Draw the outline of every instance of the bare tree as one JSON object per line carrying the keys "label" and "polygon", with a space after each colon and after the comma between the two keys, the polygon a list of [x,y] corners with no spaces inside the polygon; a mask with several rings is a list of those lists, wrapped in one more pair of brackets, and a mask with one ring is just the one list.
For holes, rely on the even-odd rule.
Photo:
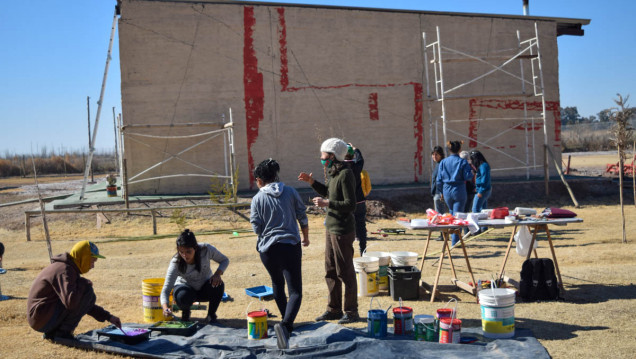
{"label": "bare tree", "polygon": [[611,132],[611,141],[617,148],[619,159],[619,187],[622,223],[622,242],[627,243],[626,234],[623,195],[624,162],[626,158],[626,150],[632,141],[633,133],[633,129],[630,125],[629,120],[634,114],[634,109],[627,106],[629,95],[624,98],[620,94],[616,94],[618,98],[614,101],[618,107],[612,109],[611,118],[615,123]]}

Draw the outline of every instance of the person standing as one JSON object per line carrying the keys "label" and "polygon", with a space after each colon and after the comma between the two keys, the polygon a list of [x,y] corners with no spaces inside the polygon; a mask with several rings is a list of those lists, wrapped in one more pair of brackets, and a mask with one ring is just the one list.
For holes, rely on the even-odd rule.
{"label": "person standing", "polygon": [[[433,167],[431,178],[431,194],[433,198],[434,210],[440,214],[444,214],[446,211],[445,205],[443,200],[442,187],[437,185],[437,179],[439,164],[445,157],[445,155],[442,146],[435,146],[432,151],[431,156]],[[439,241],[443,240],[441,232],[439,236],[435,239]]]}
{"label": "person standing", "polygon": [[[447,146],[451,154],[440,162],[438,170],[437,182],[437,186],[442,187],[443,197],[449,209],[449,212],[454,215],[464,210],[467,197],[466,188],[466,181],[471,180],[473,175],[472,169],[466,160],[459,157],[459,153],[461,150],[462,141],[448,141]],[[452,234],[452,243],[453,247],[459,240],[458,234]]]}
{"label": "person standing", "polygon": [[96,304],[96,296],[91,281],[81,276],[89,272],[94,266],[98,258],[104,258],[95,244],[86,240],[75,244],[70,252],[51,257],[51,262],[35,279],[30,289],[27,300],[27,319],[29,324],[34,330],[44,333],[43,338],[48,340],[63,339],[74,339],[73,332],[78,325],[84,315],[88,314],[98,321],[102,322],[107,321],[121,328],[121,320]]}
{"label": "person standing", "polygon": [[364,159],[359,149],[355,147],[349,142],[347,155],[345,157],[345,162],[348,162],[354,174],[356,183],[355,184],[356,208],[354,213],[356,238],[359,243],[360,255],[362,255],[366,249],[367,240],[366,217],[367,210],[366,205],[366,199],[362,190],[361,175],[364,165]]}
{"label": "person standing", "polygon": [[[324,167],[326,180],[324,185],[317,181],[309,174],[301,172],[297,179],[308,183],[321,196],[311,199],[316,206],[328,208],[325,222],[326,232],[325,267],[326,273],[325,277],[329,292],[327,311],[315,319],[318,321],[339,319],[338,324],[352,323],[359,320],[357,297],[357,283],[353,263],[353,243],[355,239],[355,223],[354,212],[356,207],[355,186],[355,178],[352,170],[343,162],[347,153],[347,144],[339,138],[331,138],[324,141],[321,146],[321,162]],[[344,284],[344,315],[342,301],[342,284]]]}
{"label": "person standing", "polygon": [[[182,311],[181,321],[190,321],[191,307],[195,301],[209,301],[208,312],[204,323],[213,323],[217,321],[216,313],[224,292],[224,283],[221,277],[229,265],[229,259],[213,246],[206,243],[198,244],[195,235],[186,228],[176,240],[176,246],[177,252],[173,257],[169,265],[166,275],[160,298],[164,316],[168,317],[173,314],[169,306],[169,296],[174,287],[173,297],[176,303]],[[213,275],[210,264],[211,260],[219,264]]]}
{"label": "person standing", "polygon": [[[278,174],[280,170],[279,164],[271,158],[261,162],[253,172],[259,191],[251,201],[250,222],[257,237],[257,248],[262,262],[271,277],[275,302],[283,318],[281,322],[274,326],[277,337],[277,343],[280,350],[289,348],[288,340],[293,329],[293,324],[301,306],[302,296],[302,256],[301,243],[304,247],[309,245],[308,220],[306,213],[306,208],[296,190],[279,181]],[[285,283],[288,283],[289,301],[285,294]],[[299,224],[301,229],[303,238],[301,242],[298,226]]]}
{"label": "person standing", "polygon": [[[475,196],[476,192],[475,185],[475,176],[476,170],[471,161],[469,153],[466,151],[461,151],[459,155],[462,159],[466,160],[470,166],[473,173],[473,175],[470,180],[466,181],[466,187],[467,197],[464,208],[463,212],[468,213],[472,211],[473,200]],[[466,227],[464,232],[465,234],[468,230]]]}
{"label": "person standing", "polygon": [[[476,149],[470,152],[471,163],[476,167],[476,176],[475,181],[476,193],[472,205],[472,211],[476,213],[480,212],[482,209],[486,209],[488,205],[488,200],[492,194],[491,178],[490,174],[491,170],[489,164],[482,153]],[[481,227],[480,232],[487,230],[487,227]]]}

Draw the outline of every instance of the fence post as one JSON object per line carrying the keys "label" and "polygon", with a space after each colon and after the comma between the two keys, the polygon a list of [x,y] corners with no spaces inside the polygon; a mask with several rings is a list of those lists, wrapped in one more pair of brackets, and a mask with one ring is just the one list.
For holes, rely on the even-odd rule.
{"label": "fence post", "polygon": [[30,218],[31,218],[30,214],[25,212],[25,224],[26,236],[26,240],[29,241],[31,240],[30,235]]}
{"label": "fence post", "polygon": [[157,233],[156,217],[156,213],[155,210],[151,210],[152,223],[153,229],[153,235],[156,235]]}

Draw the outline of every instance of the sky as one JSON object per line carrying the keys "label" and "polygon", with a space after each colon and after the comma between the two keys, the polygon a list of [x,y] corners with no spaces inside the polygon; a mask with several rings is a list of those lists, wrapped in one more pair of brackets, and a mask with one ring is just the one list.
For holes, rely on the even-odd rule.
{"label": "sky", "polygon": [[[90,99],[91,133],[96,118],[116,0],[66,0],[61,2],[48,0],[3,1],[3,9],[0,13],[0,89],[0,157],[16,154],[38,154],[44,151],[61,153],[88,149],[87,95]],[[613,106],[617,93],[636,96],[636,27],[632,23],[636,11],[636,0],[530,0],[529,13],[534,16],[591,19],[591,24],[584,26],[585,36],[560,36],[558,40],[559,52],[560,102],[562,107],[576,106],[581,116],[588,117]],[[392,0],[338,1],[324,0],[286,1],[279,3],[294,3],[436,11],[523,15],[522,0]],[[118,42],[116,32],[95,144],[96,151],[109,151],[115,148],[113,116],[113,106],[117,115],[121,112],[121,99]],[[628,104],[636,106],[635,97]]]}

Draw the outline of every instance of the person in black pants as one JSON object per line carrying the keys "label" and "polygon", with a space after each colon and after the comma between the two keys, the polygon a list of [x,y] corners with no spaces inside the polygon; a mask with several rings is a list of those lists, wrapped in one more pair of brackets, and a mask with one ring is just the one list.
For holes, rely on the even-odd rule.
{"label": "person in black pants", "polygon": [[[181,321],[190,321],[191,307],[195,301],[209,301],[208,314],[203,321],[207,324],[217,322],[216,312],[221,301],[224,291],[224,283],[221,277],[229,265],[229,259],[213,246],[206,243],[197,244],[195,235],[186,228],[176,240],[177,253],[173,257],[168,268],[163,288],[161,294],[161,303],[165,317],[171,316],[172,312],[169,306],[169,296],[174,287],[173,297],[176,303],[183,312]],[[210,265],[212,260],[219,265],[213,275]]]}
{"label": "person in black pants", "polygon": [[360,255],[362,255],[366,249],[367,240],[366,217],[367,210],[366,205],[366,200],[362,189],[361,180],[361,173],[364,167],[364,159],[359,149],[354,147],[349,142],[347,155],[345,157],[345,162],[349,164],[354,174],[356,183],[355,185],[356,207],[354,214],[355,220],[355,225],[356,239],[359,241]]}
{"label": "person in black pants", "polygon": [[[259,191],[254,197],[251,204],[250,221],[254,231],[257,235],[257,248],[262,262],[271,277],[275,301],[280,312],[283,317],[282,321],[274,326],[277,338],[277,343],[280,350],[289,348],[288,340],[293,329],[293,324],[301,306],[302,298],[302,277],[301,264],[302,254],[301,243],[304,247],[309,245],[308,231],[308,220],[305,206],[296,190],[279,181],[278,175],[280,168],[277,162],[271,158],[260,163],[253,172]],[[289,301],[285,294],[285,283],[288,283]],[[299,224],[302,232],[303,240],[301,241],[299,230]]]}

